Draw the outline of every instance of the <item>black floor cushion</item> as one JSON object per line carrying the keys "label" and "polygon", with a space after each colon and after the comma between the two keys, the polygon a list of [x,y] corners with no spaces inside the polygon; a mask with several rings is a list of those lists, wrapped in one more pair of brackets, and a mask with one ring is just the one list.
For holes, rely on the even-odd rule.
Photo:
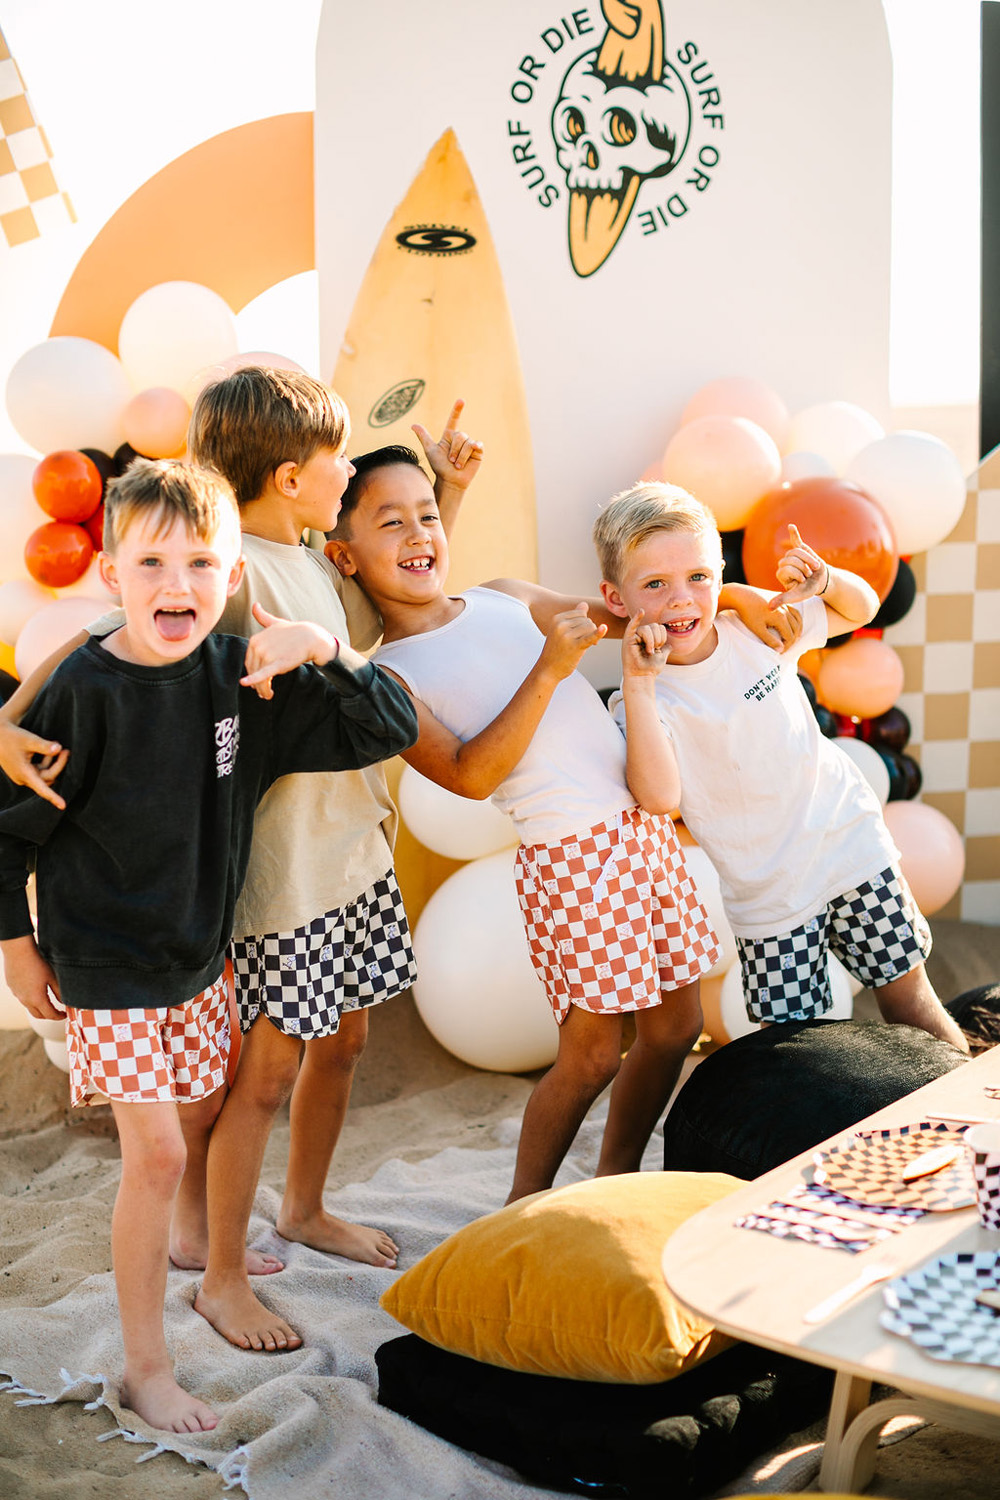
{"label": "black floor cushion", "polygon": [[966,1054],[922,1030],[906,1026],[848,1020],[842,1021],[789,1023],[762,1028],[725,1045],[699,1063],[672,1104],[663,1126],[665,1170],[720,1171],[750,1180],[968,1061]]}
{"label": "black floor cushion", "polygon": [[832,1387],[831,1371],[741,1343],[668,1382],[654,1385],[619,1385],[579,1381],[512,1372],[446,1352],[411,1334],[389,1341],[378,1350],[379,1402],[455,1445],[507,1465],[538,1485],[584,1494],[631,1500],[660,1500],[704,1496],[734,1478],[758,1456],[826,1414]]}

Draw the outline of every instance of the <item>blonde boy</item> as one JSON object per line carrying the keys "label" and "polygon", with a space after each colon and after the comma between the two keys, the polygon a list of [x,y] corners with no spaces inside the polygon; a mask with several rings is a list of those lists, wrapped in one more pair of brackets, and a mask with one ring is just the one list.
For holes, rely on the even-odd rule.
{"label": "blonde boy", "polygon": [[[138,461],[108,489],[101,572],[124,606],[121,627],[78,648],[55,672],[28,714],[29,728],[73,747],[60,781],[62,806],[0,783],[0,941],[8,984],[32,1015],[47,1019],[66,1014],[73,1103],[109,1098],[121,1142],[122,1175],[112,1220],[112,1252],[125,1352],[121,1399],[152,1426],[181,1432],[214,1428],[216,1413],[177,1384],[162,1325],[172,1219],[203,1203],[207,1140],[223,1101],[229,1038],[223,966],[237,896],[246,870],[256,804],[271,783],[290,773],[352,767],[398,750],[412,739],[416,724],[404,694],[348,646],[314,625],[281,622],[260,609],[254,642],[211,634],[243,574],[238,511],[230,488],[220,476],[177,463]],[[34,937],[24,889],[30,849],[37,849],[38,937]]]}
{"label": "blonde boy", "polygon": [[[675,763],[680,767],[680,812],[720,875],[726,912],[738,941],[749,1016],[764,1023],[818,1018],[832,1006],[826,955],[831,950],[862,983],[873,988],[884,1019],[918,1026],[967,1050],[963,1035],[938,1000],[923,969],[931,935],[906,886],[877,799],[851,760],[822,736],[796,673],[801,654],[871,619],[879,604],[873,590],[855,574],[830,566],[802,541],[794,526],[776,576],[784,592],[770,603],[801,610],[802,636],[778,660],[730,616],[718,614],[723,553],[712,513],[686,492],[663,484],[642,484],[612,499],[593,527],[608,610],[624,620],[642,613],[666,630],[667,656],[655,686],[658,725],[637,757],[633,787],[645,807],[670,807]],[[624,697],[611,704],[617,722],[629,734]]]}

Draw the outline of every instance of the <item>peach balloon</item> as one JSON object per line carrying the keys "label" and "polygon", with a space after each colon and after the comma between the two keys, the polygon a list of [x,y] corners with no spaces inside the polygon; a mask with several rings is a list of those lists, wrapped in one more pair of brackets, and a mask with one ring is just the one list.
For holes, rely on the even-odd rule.
{"label": "peach balloon", "polygon": [[106,598],[57,598],[33,614],[20,631],[15,651],[15,662],[18,676],[22,681],[54,651],[107,611],[109,606]]}
{"label": "peach balloon", "polygon": [[755,504],[779,482],[781,461],[777,445],[767,432],[757,424],[744,418],[721,415],[708,415],[693,420],[680,428],[667,445],[663,461],[663,476],[666,481],[684,487],[712,510],[721,531],[743,528]]}
{"label": "peach balloon", "polygon": [[681,426],[703,416],[722,415],[745,418],[763,428],[781,450],[786,440],[789,423],[789,411],[784,401],[775,391],[761,381],[745,377],[720,377],[702,386],[689,401],[681,417]]}
{"label": "peach balloon", "polygon": [[861,719],[877,717],[893,706],[902,691],[904,676],[903,664],[897,653],[883,641],[871,636],[858,636],[826,654],[819,669],[816,685],[820,702],[835,713]]}
{"label": "peach balloon", "polygon": [[192,405],[197,396],[205,386],[216,383],[237,370],[250,367],[262,367],[300,373],[307,373],[302,366],[287,356],[267,351],[251,351],[236,353],[200,370],[185,384],[184,393]]}
{"label": "peach balloon", "polygon": [[931,805],[914,801],[895,801],[884,808],[885,822],[900,853],[900,866],[918,906],[925,915],[931,915],[946,905],[961,887],[965,866],[965,853],[963,839],[954,825],[945,815]]}
{"label": "peach balloon", "polygon": [[0,585],[0,642],[15,647],[19,634],[29,619],[44,606],[53,602],[56,596],[53,591],[31,579],[13,579]]}
{"label": "peach balloon", "polygon": [[184,452],[190,412],[188,404],[177,391],[164,387],[151,387],[135,395],[124,409],[122,420],[126,440],[137,453],[152,459],[177,457]]}

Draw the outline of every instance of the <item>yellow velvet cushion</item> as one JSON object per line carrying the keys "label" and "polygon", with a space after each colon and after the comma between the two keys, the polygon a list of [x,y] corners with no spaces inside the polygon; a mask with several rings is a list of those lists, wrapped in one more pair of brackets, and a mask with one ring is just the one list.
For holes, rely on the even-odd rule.
{"label": "yellow velvet cushion", "polygon": [[497,1366],[522,1372],[619,1383],[654,1383],[669,1379],[733,1342],[675,1301],[660,1272],[663,1246],[673,1230],[692,1215],[743,1185],[739,1179],[723,1174],[648,1171],[590,1180],[527,1197],[460,1230],[400,1276],[381,1298],[381,1306],[408,1329],[437,1346]]}

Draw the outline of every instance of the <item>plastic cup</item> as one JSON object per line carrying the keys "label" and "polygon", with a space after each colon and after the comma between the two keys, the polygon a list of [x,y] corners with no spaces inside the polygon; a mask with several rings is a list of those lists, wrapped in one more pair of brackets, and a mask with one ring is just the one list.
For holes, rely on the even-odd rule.
{"label": "plastic cup", "polygon": [[965,1140],[971,1156],[976,1189],[977,1206],[981,1225],[988,1230],[1000,1231],[1000,1121],[971,1126],[965,1133]]}

